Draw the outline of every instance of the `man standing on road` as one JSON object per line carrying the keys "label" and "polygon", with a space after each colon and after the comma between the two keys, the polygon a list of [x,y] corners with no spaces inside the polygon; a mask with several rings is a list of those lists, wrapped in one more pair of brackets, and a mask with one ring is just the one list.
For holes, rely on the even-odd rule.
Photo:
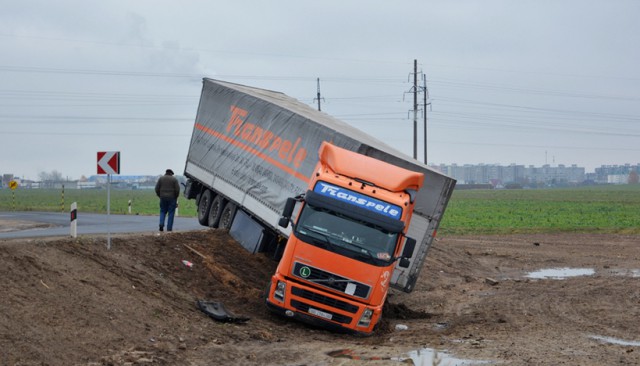
{"label": "man standing on road", "polygon": [[177,201],[180,191],[180,186],[178,180],[173,176],[174,174],[171,169],[167,169],[165,175],[159,178],[155,187],[155,191],[160,200],[159,232],[164,230],[165,217],[168,215],[167,224],[167,231],[172,231],[174,216],[177,205]]}

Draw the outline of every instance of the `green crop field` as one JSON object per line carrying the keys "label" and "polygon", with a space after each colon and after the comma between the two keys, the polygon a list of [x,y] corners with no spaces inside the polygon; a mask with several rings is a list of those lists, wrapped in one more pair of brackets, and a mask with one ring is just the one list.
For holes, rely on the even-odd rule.
{"label": "green crop field", "polygon": [[640,185],[621,185],[617,186],[606,186],[528,190],[455,190],[439,230],[440,234],[496,234],[554,232],[612,233],[635,234],[640,233]]}
{"label": "green crop field", "polygon": [[[0,192],[0,211],[48,211],[69,212],[71,202],[77,202],[78,212],[84,212],[107,213],[107,190],[103,189],[82,190],[72,189],[61,190],[45,189],[17,189],[13,191],[4,188]],[[159,215],[159,200],[153,190],[125,190],[113,189],[110,193],[110,212],[114,214],[128,214],[129,200],[131,200],[131,214],[148,215]],[[186,200],[182,195],[179,199],[179,216],[196,216],[195,200]]]}
{"label": "green crop field", "polygon": [[[556,232],[609,233],[640,234],[640,185],[619,185],[576,188],[525,190],[455,190],[439,229],[439,235],[448,234],[463,235]],[[77,202],[79,212],[106,212],[107,190],[65,190],[63,199],[61,190],[18,189],[13,191],[3,188],[0,192],[0,211],[36,211],[51,211],[68,212],[71,202]],[[132,214],[158,215],[158,200],[153,190],[112,190],[110,207],[113,214],[127,214],[129,199],[132,203]],[[181,197],[179,201],[179,216],[196,216],[195,202]]]}

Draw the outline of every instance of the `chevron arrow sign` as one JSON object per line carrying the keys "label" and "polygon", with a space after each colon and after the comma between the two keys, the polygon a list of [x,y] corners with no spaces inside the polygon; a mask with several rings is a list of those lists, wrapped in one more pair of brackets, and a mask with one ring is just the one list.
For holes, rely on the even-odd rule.
{"label": "chevron arrow sign", "polygon": [[97,174],[119,174],[120,168],[120,152],[97,152]]}

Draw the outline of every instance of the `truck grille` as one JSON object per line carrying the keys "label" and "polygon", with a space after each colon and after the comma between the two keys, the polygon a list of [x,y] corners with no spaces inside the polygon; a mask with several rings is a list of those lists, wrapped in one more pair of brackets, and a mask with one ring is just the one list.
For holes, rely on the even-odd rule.
{"label": "truck grille", "polygon": [[345,293],[349,284],[356,286],[353,295],[364,299],[368,298],[371,287],[360,283],[307,265],[295,261],[293,272],[293,275],[304,280]]}
{"label": "truck grille", "polygon": [[346,302],[334,299],[320,294],[297,287],[293,287],[291,291],[293,295],[300,297],[319,303],[326,305],[333,308],[340,309],[347,312],[351,313],[355,313],[358,311],[358,307],[350,304]]}
{"label": "truck grille", "polygon": [[[338,322],[338,323],[347,324],[351,323],[352,319],[351,317],[346,316],[321,309],[323,310],[321,311],[331,314],[331,321]],[[291,300],[290,305],[301,312],[309,313],[309,307],[313,307],[308,304],[295,300]]]}

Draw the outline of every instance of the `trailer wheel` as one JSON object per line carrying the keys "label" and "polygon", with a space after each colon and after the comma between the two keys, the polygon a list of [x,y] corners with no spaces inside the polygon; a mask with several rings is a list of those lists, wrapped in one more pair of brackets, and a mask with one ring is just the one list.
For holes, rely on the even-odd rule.
{"label": "trailer wheel", "polygon": [[226,201],[221,195],[217,195],[212,201],[208,217],[208,226],[212,228],[218,228],[223,209]]}
{"label": "trailer wheel", "polygon": [[202,194],[199,201],[198,206],[198,220],[200,224],[206,226],[208,223],[208,217],[211,205],[212,199],[212,192],[206,189]]}
{"label": "trailer wheel", "polygon": [[237,208],[235,204],[231,202],[227,202],[223,210],[221,215],[219,224],[218,228],[229,230],[231,227]]}

